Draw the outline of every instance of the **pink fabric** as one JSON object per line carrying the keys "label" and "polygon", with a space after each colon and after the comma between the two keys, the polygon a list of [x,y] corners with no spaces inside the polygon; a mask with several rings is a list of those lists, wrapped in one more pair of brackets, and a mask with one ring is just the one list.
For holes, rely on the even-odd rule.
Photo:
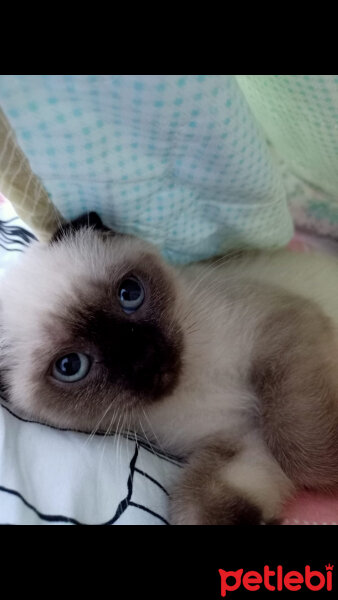
{"label": "pink fabric", "polygon": [[299,493],[295,498],[284,507],[283,525],[338,525],[338,491],[333,495],[316,492],[304,492]]}
{"label": "pink fabric", "polygon": [[338,257],[338,241],[302,232],[296,230],[295,234],[288,246],[292,250],[296,251],[305,252],[311,251],[322,252]]}

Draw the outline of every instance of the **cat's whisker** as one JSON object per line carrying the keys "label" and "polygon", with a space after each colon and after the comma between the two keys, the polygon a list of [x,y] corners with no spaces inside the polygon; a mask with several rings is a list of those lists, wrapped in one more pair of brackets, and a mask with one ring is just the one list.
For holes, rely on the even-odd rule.
{"label": "cat's whisker", "polygon": [[114,443],[114,447],[115,455],[117,456],[118,441],[119,435],[119,427],[122,416],[122,413],[120,413],[117,423],[114,429],[114,437],[115,435]]}
{"label": "cat's whisker", "polygon": [[104,454],[105,449],[107,441],[107,437],[110,435],[112,424],[114,416],[113,416],[106,431],[105,432],[102,441],[102,451],[99,462],[98,471],[98,478],[100,481],[100,474],[103,460]]}
{"label": "cat's whisker", "polygon": [[143,427],[141,419],[139,417],[139,423],[146,441],[149,446],[151,451],[154,455],[155,456],[157,456],[157,454],[154,449]]}
{"label": "cat's whisker", "polygon": [[144,407],[142,405],[142,411],[149,425],[150,430],[152,435],[153,435],[156,442],[158,448],[159,448],[165,457],[167,454],[154,430],[148,415],[147,414]]}
{"label": "cat's whisker", "polygon": [[123,414],[120,427],[118,434],[117,455],[117,459],[119,478],[120,478],[122,471],[123,473],[122,464],[122,451],[124,440],[123,431],[124,433],[125,421],[126,414],[123,411]]}
{"label": "cat's whisker", "polygon": [[224,257],[220,257],[219,259],[214,262],[209,266],[210,265],[205,265],[205,270],[203,270],[202,274],[198,277],[192,282],[193,284],[189,289],[190,294],[194,294],[194,293],[197,288],[209,275],[223,266],[228,259]]}
{"label": "cat's whisker", "polygon": [[113,448],[115,459],[116,468],[117,472],[119,470],[118,457],[119,436],[119,426],[121,421],[122,415],[122,413],[120,413],[117,424],[114,428],[114,437]]}
{"label": "cat's whisker", "polygon": [[106,416],[108,414],[109,410],[113,408],[113,404],[109,404],[108,406],[99,420],[84,443],[83,446],[84,447],[91,442],[94,436],[95,436],[99,429],[99,427],[101,423]]}

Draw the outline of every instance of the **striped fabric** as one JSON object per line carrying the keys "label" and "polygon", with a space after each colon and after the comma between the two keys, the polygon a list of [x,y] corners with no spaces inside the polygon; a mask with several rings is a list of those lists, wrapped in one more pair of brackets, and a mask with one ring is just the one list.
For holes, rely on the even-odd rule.
{"label": "striped fabric", "polygon": [[20,215],[24,222],[30,225],[41,239],[47,239],[57,226],[61,217],[51,201],[41,181],[32,171],[28,160],[22,151],[18,143],[14,132],[0,107],[0,191],[8,196],[11,200],[17,214]]}
{"label": "striped fabric", "polygon": [[0,405],[0,524],[39,525],[43,524],[108,525],[118,524],[159,525],[167,524],[168,482],[181,470],[178,461],[154,448],[145,440],[130,433],[90,436],[84,433],[59,429],[24,419],[12,411],[2,398]]}

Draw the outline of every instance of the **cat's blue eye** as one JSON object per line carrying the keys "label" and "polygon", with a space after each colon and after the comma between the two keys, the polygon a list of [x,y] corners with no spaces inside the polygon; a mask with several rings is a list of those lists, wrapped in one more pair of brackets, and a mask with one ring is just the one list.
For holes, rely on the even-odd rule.
{"label": "cat's blue eye", "polygon": [[55,362],[53,366],[52,373],[53,377],[58,380],[63,382],[70,383],[78,381],[86,377],[90,369],[91,361],[87,355],[77,352],[73,352],[61,357],[57,360]]}
{"label": "cat's blue eye", "polygon": [[145,296],[143,286],[137,279],[133,277],[129,277],[122,281],[119,288],[118,295],[119,301],[121,306],[125,313],[130,314],[136,311],[142,304]]}

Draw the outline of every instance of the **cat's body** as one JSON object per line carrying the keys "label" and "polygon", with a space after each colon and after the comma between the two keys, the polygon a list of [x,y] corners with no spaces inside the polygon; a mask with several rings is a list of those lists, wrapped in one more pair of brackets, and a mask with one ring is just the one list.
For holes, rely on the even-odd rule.
{"label": "cat's body", "polygon": [[[338,316],[338,262],[328,257],[296,254],[288,251],[239,253],[219,261],[174,269],[164,264],[153,247],[137,239],[94,229],[76,228],[56,238],[50,246],[36,244],[3,283],[3,366],[11,403],[29,414],[56,425],[105,429],[124,425],[146,434],[162,447],[188,459],[181,478],[172,491],[171,518],[172,523],[252,524],[277,520],[283,503],[297,485],[326,489],[338,485],[338,338],[337,334]],[[55,359],[76,352],[91,356],[91,369],[83,379],[73,382],[55,380]],[[123,281],[135,287],[135,280],[140,281],[144,298],[136,310],[122,309],[118,299]]]}
{"label": "cat's body", "polygon": [[[174,403],[188,411],[190,395],[192,410],[185,420],[191,423],[196,419],[201,419],[205,425],[214,407],[218,418],[211,419],[211,432],[240,430],[243,421],[243,433],[249,421],[262,412],[252,380],[259,352],[265,351],[266,356],[276,353],[275,343],[279,345],[286,330],[291,345],[301,352],[310,349],[314,356],[322,342],[331,356],[330,345],[334,336],[334,323],[338,323],[338,308],[334,293],[338,286],[338,263],[320,255],[300,255],[286,250],[272,253],[246,253],[215,264],[205,264],[182,268],[180,275],[181,283],[196,286],[195,306],[192,312],[195,324],[191,326],[190,342],[186,373],[175,392],[175,397],[154,407],[154,422],[158,431],[163,423],[164,405],[171,411]],[[188,450],[190,436],[188,432],[180,436],[179,427],[175,427],[166,443],[182,447],[182,451]],[[199,434],[197,426],[191,429],[192,446]],[[282,360],[287,358],[287,349],[284,343]],[[182,410],[176,410],[178,424],[182,416]],[[198,411],[194,410],[200,396],[201,400]],[[155,421],[156,409],[160,417]],[[330,325],[326,317],[331,317]]]}

